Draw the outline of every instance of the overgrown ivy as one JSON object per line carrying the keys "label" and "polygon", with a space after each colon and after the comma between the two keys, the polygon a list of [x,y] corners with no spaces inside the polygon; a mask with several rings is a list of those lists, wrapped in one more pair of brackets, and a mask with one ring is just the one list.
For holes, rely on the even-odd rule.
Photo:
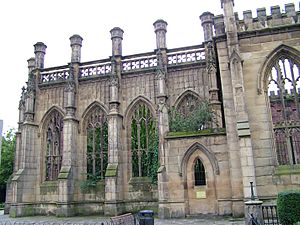
{"label": "overgrown ivy", "polygon": [[85,180],[80,182],[80,188],[83,192],[87,192],[91,190],[96,188],[97,184],[98,181],[100,180],[99,177],[95,176],[91,175],[93,174],[88,174],[88,179]]}
{"label": "overgrown ivy", "polygon": [[199,103],[199,105],[194,110],[187,115],[184,115],[181,113],[174,107],[170,110],[169,114],[170,122],[170,131],[175,132],[179,132],[196,131],[203,130],[209,128],[213,118],[213,112],[208,102],[207,101],[203,101]]}
{"label": "overgrown ivy", "polygon": [[[153,118],[149,109],[146,105],[140,105],[134,113],[131,124],[131,138],[132,160],[132,177],[149,177],[154,185],[157,183],[157,171],[159,167],[158,152],[158,136],[156,126],[156,122]],[[141,167],[141,174],[139,174],[139,164]],[[141,154],[140,161],[139,160],[139,155],[137,154]]]}

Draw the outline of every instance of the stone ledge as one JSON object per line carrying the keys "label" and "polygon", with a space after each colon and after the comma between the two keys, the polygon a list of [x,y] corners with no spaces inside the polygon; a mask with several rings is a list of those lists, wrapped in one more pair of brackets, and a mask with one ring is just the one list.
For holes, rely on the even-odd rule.
{"label": "stone ledge", "polygon": [[206,136],[211,136],[226,135],[226,131],[225,128],[220,128],[219,131],[214,131],[210,129],[198,131],[187,131],[175,132],[171,132],[167,133],[166,139],[170,139],[181,138],[189,137]]}
{"label": "stone ledge", "polygon": [[275,175],[287,175],[296,174],[300,174],[300,166],[299,164],[297,165],[281,165],[275,168],[274,176]]}

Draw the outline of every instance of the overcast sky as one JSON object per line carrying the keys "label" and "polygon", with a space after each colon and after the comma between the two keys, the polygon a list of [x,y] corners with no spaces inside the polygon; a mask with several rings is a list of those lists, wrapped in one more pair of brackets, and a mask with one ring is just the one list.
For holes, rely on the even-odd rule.
{"label": "overcast sky", "polygon": [[[0,117],[4,122],[4,133],[11,128],[17,128],[18,116],[18,104],[22,88],[27,80],[27,59],[34,56],[34,50],[33,45],[40,40],[47,45],[45,60],[45,67],[65,65],[70,62],[71,51],[69,37],[76,33],[83,37],[82,62],[107,58],[111,55],[111,43],[109,31],[114,27],[119,27],[124,30],[123,49],[123,55],[153,51],[156,46],[153,24],[157,19],[163,19],[168,22],[167,41],[167,48],[173,48],[201,44],[203,40],[202,28],[199,17],[204,11],[209,11],[217,15],[222,13],[220,0],[153,0],[149,1],[137,0],[45,0],[0,0],[0,45],[1,78],[0,83]],[[294,3],[299,11],[299,2],[290,0],[253,0],[249,1],[243,0],[235,0],[235,11],[239,13],[239,17],[242,18],[242,12],[251,9],[256,18],[256,8],[266,7],[268,16],[270,13],[270,6],[280,5],[283,12],[285,3]]]}

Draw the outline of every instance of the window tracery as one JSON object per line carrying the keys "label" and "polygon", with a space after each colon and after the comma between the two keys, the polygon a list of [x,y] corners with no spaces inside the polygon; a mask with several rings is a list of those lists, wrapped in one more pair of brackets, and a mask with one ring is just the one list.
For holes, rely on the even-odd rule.
{"label": "window tracery", "polygon": [[141,103],[136,106],[136,107],[132,115],[131,120],[131,147],[132,177],[150,177],[153,183],[157,181],[158,158],[158,140],[156,128],[156,124],[152,114],[149,108],[145,104]]}
{"label": "window tracery", "polygon": [[59,112],[55,111],[54,111],[50,114],[49,119],[49,121],[47,127],[46,138],[47,142],[46,147],[46,181],[50,181],[57,180],[59,172],[61,168],[63,152],[63,118]]}
{"label": "window tracery", "polygon": [[108,124],[106,115],[101,108],[97,106],[90,113],[87,119],[87,154],[86,152],[87,160],[87,179],[99,180],[103,180],[105,177],[105,173],[108,163]]}
{"label": "window tracery", "polygon": [[274,61],[268,77],[268,92],[270,103],[273,124],[274,126],[274,133],[277,155],[277,160],[280,165],[295,164],[300,164],[300,114],[299,101],[300,79],[300,66],[296,61],[286,54],[284,54]]}
{"label": "window tracery", "polygon": [[189,93],[190,94],[185,95],[178,104],[177,107],[177,111],[182,115],[186,117],[188,116],[196,109],[200,102],[199,98]]}

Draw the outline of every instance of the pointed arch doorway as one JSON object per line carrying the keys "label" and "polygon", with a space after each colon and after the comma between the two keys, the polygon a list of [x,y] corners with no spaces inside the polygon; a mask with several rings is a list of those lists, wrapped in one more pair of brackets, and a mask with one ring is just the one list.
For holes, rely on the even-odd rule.
{"label": "pointed arch doorway", "polygon": [[216,182],[215,175],[219,174],[219,170],[217,161],[213,153],[209,151],[202,145],[198,143],[194,143],[186,152],[183,157],[182,164],[182,173],[185,191],[186,213],[188,215],[205,215],[210,214],[217,215],[217,207]]}

